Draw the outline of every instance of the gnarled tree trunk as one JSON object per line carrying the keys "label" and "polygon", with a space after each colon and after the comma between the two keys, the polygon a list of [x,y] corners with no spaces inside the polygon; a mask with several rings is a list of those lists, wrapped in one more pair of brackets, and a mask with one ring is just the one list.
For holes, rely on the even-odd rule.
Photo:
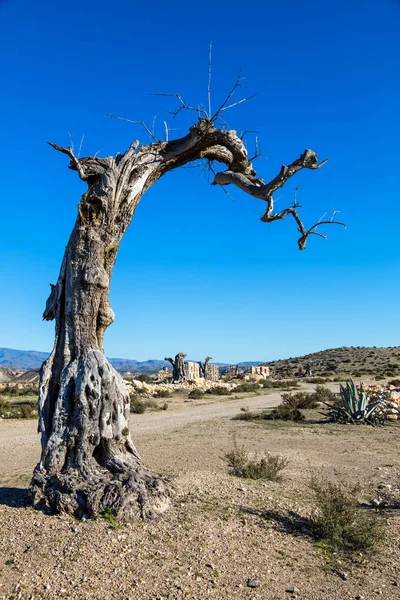
{"label": "gnarled tree trunk", "polygon": [[[44,314],[45,320],[55,319],[56,329],[54,349],[42,367],[39,396],[39,428],[42,444],[41,459],[34,472],[30,490],[34,506],[53,512],[66,511],[79,517],[95,515],[109,507],[121,520],[132,520],[136,515],[151,516],[163,512],[168,505],[169,487],[164,480],[144,467],[129,433],[129,397],[122,378],[109,363],[103,353],[104,330],[113,322],[114,315],[109,303],[110,280],[121,240],[145,191],[166,172],[195,159],[203,158],[226,163],[228,170],[215,176],[215,182],[224,185],[232,183],[249,193],[266,201],[268,208],[262,220],[271,221],[292,214],[300,224],[295,207],[274,215],[272,193],[300,168],[318,168],[316,155],[309,150],[288,167],[283,167],[279,175],[268,185],[257,178],[241,139],[234,132],[216,129],[211,119],[199,119],[186,137],[168,143],[158,142],[144,147],[134,142],[125,154],[104,158],[89,157],[78,159],[72,149],[51,145],[70,157],[70,166],[89,187],[79,203],[77,219],[66,249],[57,283],[52,288]],[[309,232],[302,225],[299,247],[303,248]]]}
{"label": "gnarled tree trunk", "polygon": [[172,366],[173,370],[172,375],[172,382],[177,383],[185,380],[184,360],[187,355],[181,352],[176,355],[174,359],[170,357],[165,357],[164,360],[169,362]]}

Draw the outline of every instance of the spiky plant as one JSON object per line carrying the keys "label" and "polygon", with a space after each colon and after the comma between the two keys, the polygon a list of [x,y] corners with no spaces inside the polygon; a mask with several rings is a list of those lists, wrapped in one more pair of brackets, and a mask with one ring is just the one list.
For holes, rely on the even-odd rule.
{"label": "spiky plant", "polygon": [[365,392],[361,383],[359,391],[354,381],[352,380],[346,382],[346,386],[340,385],[340,401],[334,404],[326,404],[330,408],[327,412],[329,418],[333,421],[343,423],[364,423],[373,424],[382,423],[384,419],[384,414],[376,411],[381,404],[381,400],[373,401],[370,400],[368,392]]}

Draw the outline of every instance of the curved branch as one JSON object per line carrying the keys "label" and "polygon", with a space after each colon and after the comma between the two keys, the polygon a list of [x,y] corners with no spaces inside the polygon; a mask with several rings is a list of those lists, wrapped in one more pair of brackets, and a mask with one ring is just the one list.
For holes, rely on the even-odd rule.
{"label": "curved branch", "polygon": [[65,148],[49,141],[48,144],[56,150],[69,156],[71,160],[70,168],[78,172],[80,178],[84,181],[86,181],[86,175],[80,163],[80,160],[76,157],[72,148],[70,147]]}
{"label": "curved branch", "polygon": [[274,200],[272,195],[276,190],[280,188],[294,175],[300,170],[305,168],[313,170],[318,169],[325,164],[330,159],[326,159],[319,163],[316,153],[307,149],[294,161],[287,166],[283,164],[278,175],[268,183],[262,183],[254,178],[249,178],[244,174],[240,172],[235,172],[230,170],[216,174],[213,184],[224,185],[232,184],[238,187],[243,191],[256,198],[266,201],[268,206],[266,211],[261,220],[264,222],[271,222],[283,219],[290,214],[296,222],[301,236],[298,241],[299,250],[305,249],[307,239],[311,235],[317,235],[326,239],[326,235],[316,231],[316,228],[320,225],[335,224],[346,227],[344,223],[336,221],[332,218],[328,221],[321,220],[308,229],[303,224],[296,209],[300,205],[295,201],[293,206],[286,208],[278,213],[274,213]]}

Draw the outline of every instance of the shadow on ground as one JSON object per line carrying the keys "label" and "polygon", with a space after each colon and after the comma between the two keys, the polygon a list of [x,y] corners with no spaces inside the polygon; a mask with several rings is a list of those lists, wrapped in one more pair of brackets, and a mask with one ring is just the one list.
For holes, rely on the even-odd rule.
{"label": "shadow on ground", "polygon": [[18,488],[4,487],[0,489],[0,506],[3,505],[11,507],[25,507],[29,505],[29,499],[28,490],[25,488]]}
{"label": "shadow on ground", "polygon": [[241,512],[257,516],[261,519],[269,522],[273,522],[275,528],[281,531],[283,531],[292,535],[303,535],[308,533],[309,520],[294,511],[287,511],[285,515],[272,510],[260,511],[244,507],[240,507]]}

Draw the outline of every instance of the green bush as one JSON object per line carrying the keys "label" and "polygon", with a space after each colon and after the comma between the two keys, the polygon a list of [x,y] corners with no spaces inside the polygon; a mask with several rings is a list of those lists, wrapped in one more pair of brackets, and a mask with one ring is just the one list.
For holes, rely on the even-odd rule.
{"label": "green bush", "polygon": [[313,409],[317,407],[317,401],[314,396],[314,394],[303,391],[292,393],[281,393],[282,405],[289,407],[293,409]]}
{"label": "green bush", "polygon": [[7,384],[7,385],[3,387],[0,391],[1,395],[12,396],[21,396],[38,395],[38,384],[32,385],[34,384],[27,384],[22,387],[18,387],[18,385]]}
{"label": "green bush", "polygon": [[205,394],[204,391],[198,388],[196,388],[189,392],[188,397],[188,398],[193,399],[198,399],[203,398]]}
{"label": "green bush", "polygon": [[329,382],[332,380],[329,378],[317,376],[316,376],[314,377],[308,377],[304,378],[304,381],[308,383],[318,384],[322,384],[328,382]]}
{"label": "green bush", "polygon": [[260,391],[260,387],[258,383],[248,382],[243,382],[235,387],[232,391],[234,392],[232,393],[253,392],[259,392]]}
{"label": "green bush", "polygon": [[279,481],[281,478],[281,471],[287,467],[288,460],[279,456],[270,455],[269,453],[264,456],[255,456],[253,459],[243,447],[239,448],[234,442],[234,448],[225,455],[225,459],[229,466],[231,474],[240,477],[251,479],[261,479],[271,481]]}
{"label": "green bush", "polygon": [[156,390],[156,391],[153,395],[154,398],[170,398],[171,396],[170,392],[168,390],[162,389],[158,389],[160,390]]}
{"label": "green bush", "polygon": [[259,383],[264,389],[273,389],[294,388],[299,387],[299,383],[297,379],[283,379],[279,380],[274,380],[276,381],[269,380],[265,380]]}
{"label": "green bush", "polygon": [[314,393],[312,394],[316,402],[334,402],[338,400],[337,395],[328,388],[320,385],[317,385]]}
{"label": "green bush", "polygon": [[140,381],[144,383],[150,384],[154,383],[154,378],[149,375],[145,373],[141,373],[139,374],[134,376],[134,379]]}
{"label": "green bush", "polygon": [[143,414],[145,411],[145,406],[142,399],[137,395],[133,393],[130,397],[130,412],[132,413],[139,414]]}
{"label": "green bush", "polygon": [[360,490],[358,486],[347,486],[329,481],[313,478],[309,484],[313,495],[316,508],[309,520],[308,528],[312,536],[322,544],[327,550],[346,554],[359,553],[369,554],[373,552],[383,535],[382,522],[375,513],[371,514],[361,508],[357,499]]}
{"label": "green bush", "polygon": [[0,416],[2,416],[2,414],[8,412],[10,405],[8,401],[0,396]]}
{"label": "green bush", "polygon": [[111,508],[109,507],[108,507],[103,511],[102,516],[105,520],[111,527],[115,529],[120,528],[120,525],[116,519],[114,514]]}
{"label": "green bush", "polygon": [[305,420],[304,416],[299,409],[286,405],[281,404],[276,408],[270,411],[265,411],[262,418],[265,420],[278,420],[299,422]]}
{"label": "green bush", "polygon": [[214,386],[206,391],[207,394],[214,395],[222,396],[223,395],[229,395],[231,394],[231,390],[222,386],[217,386]]}
{"label": "green bush", "polygon": [[25,419],[29,419],[36,418],[37,416],[37,412],[33,410],[32,406],[29,404],[21,404],[19,408],[20,418]]}
{"label": "green bush", "polygon": [[233,420],[279,420],[299,422],[305,419],[304,415],[297,409],[289,406],[281,404],[277,408],[270,410],[266,410],[258,412],[253,412],[246,410],[241,412],[233,417]]}

